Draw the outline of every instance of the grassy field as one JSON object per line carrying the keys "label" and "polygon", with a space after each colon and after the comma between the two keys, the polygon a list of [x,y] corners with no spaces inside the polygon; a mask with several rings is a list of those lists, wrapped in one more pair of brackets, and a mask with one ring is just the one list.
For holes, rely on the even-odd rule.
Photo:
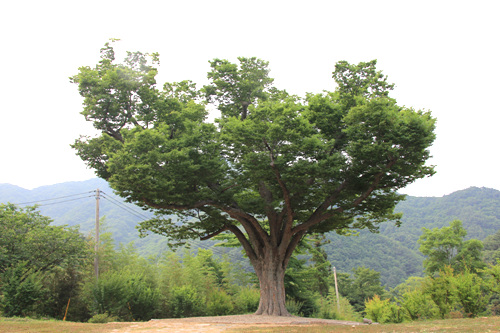
{"label": "grassy field", "polygon": [[351,333],[355,332],[364,333],[390,333],[395,332],[402,333],[425,332],[447,332],[478,332],[476,333],[496,332],[500,333],[500,317],[487,317],[471,319],[453,319],[429,321],[420,321],[397,324],[382,324],[352,327],[350,326],[308,326],[276,327],[272,328],[268,327],[251,327],[239,330],[234,332],[249,333],[265,332],[276,333],[280,332],[315,333],[324,333],[328,332],[343,333]]}
{"label": "grassy field", "polygon": [[0,318],[0,332],[5,333],[15,333],[27,332],[34,333],[57,332],[86,333],[109,332],[115,329],[118,329],[130,326],[130,323],[95,324],[67,322],[52,320],[37,320],[26,318]]}
{"label": "grassy field", "polygon": [[[348,326],[333,326],[329,325],[317,326],[303,326],[251,327],[234,330],[228,330],[225,332],[239,332],[243,333],[258,332],[269,332],[273,333],[282,332],[313,333],[322,333],[331,332],[340,333],[347,332],[378,333],[403,332],[407,333],[414,332],[476,332],[481,333],[492,332],[496,332],[500,333],[500,317],[493,317],[469,319],[455,319],[431,321],[414,322],[399,324],[394,324],[359,326],[354,327]],[[18,318],[0,318],[0,332],[4,333],[23,332],[69,332],[74,333],[113,332],[120,332],[133,323],[119,323],[99,324],[77,323],[49,320],[38,320]]]}

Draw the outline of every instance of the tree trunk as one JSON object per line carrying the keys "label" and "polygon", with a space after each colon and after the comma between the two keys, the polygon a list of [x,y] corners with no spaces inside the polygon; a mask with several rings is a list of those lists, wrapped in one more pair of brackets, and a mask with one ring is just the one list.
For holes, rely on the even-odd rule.
{"label": "tree trunk", "polygon": [[290,316],[285,305],[285,292],[284,277],[286,267],[283,260],[276,256],[266,256],[257,262],[252,263],[259,279],[260,287],[260,298],[259,307],[255,314],[260,315]]}

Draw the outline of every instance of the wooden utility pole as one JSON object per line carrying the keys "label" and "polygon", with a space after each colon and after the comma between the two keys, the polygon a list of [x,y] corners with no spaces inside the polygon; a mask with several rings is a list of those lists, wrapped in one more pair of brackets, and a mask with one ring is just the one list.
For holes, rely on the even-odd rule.
{"label": "wooden utility pole", "polygon": [[339,298],[338,285],[337,280],[336,269],[337,268],[333,267],[334,276],[335,286],[336,295],[337,303],[337,308],[339,314],[340,312],[340,303]]}
{"label": "wooden utility pole", "polygon": [[99,245],[100,240],[99,239],[99,207],[100,195],[100,191],[98,188],[96,191],[96,195],[95,224],[95,253],[94,264],[94,268],[96,279],[97,280],[98,280],[99,274],[99,259],[98,255]]}

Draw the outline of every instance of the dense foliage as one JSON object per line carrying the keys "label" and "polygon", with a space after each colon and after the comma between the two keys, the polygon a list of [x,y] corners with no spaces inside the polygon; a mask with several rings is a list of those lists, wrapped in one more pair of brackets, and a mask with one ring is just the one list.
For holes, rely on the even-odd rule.
{"label": "dense foliage", "polygon": [[[391,223],[382,224],[380,233],[376,234],[361,230],[357,237],[346,237],[332,233],[324,234],[328,241],[321,246],[334,266],[340,271],[349,272],[358,267],[363,266],[380,272],[380,281],[385,287],[393,288],[412,276],[423,276],[423,264],[424,257],[419,250],[418,238],[422,235],[422,227],[430,229],[443,227],[455,219],[461,220],[464,228],[468,232],[463,240],[476,239],[483,241],[484,262],[494,264],[500,257],[500,191],[486,188],[470,188],[442,197],[408,197],[397,205],[395,210],[403,214],[401,227],[397,228]],[[113,195],[112,190],[105,181],[97,178],[82,182],[74,182],[52,185],[30,190],[26,190],[6,184],[0,184],[0,202],[30,202],[68,196],[69,199],[42,201],[39,210],[43,215],[50,216],[56,225],[80,226],[80,231],[87,235],[95,226],[95,197],[87,192],[99,188],[109,195],[100,200],[101,215],[106,216],[107,230],[111,233],[117,244],[126,244],[133,241],[139,253],[144,256],[157,256],[168,249],[168,238],[152,234],[145,238],[139,238],[135,226],[141,221],[148,218],[148,212],[142,212],[132,205],[126,203],[120,198]],[[227,248],[223,250],[234,261],[240,261],[249,270],[250,265],[237,248]],[[192,247],[211,248],[216,242],[208,240],[203,242],[191,241]],[[74,200],[74,193],[86,193],[80,200]]]}
{"label": "dense foliage", "polygon": [[37,305],[48,315],[53,316],[60,314],[62,310],[60,306],[75,293],[76,283],[82,273],[82,269],[89,261],[89,249],[83,237],[76,227],[54,226],[50,224],[51,220],[38,212],[35,207],[20,208],[11,204],[1,204],[0,209],[0,289],[1,296],[0,303],[6,315],[27,315],[37,311]]}
{"label": "dense foliage", "polygon": [[[147,259],[139,255],[133,245],[116,247],[109,233],[105,232],[99,240],[100,277],[96,280],[92,264],[94,243],[91,239],[85,239],[72,229],[51,226],[50,221],[33,208],[21,209],[12,205],[3,205],[0,217],[0,227],[4,230],[15,225],[18,232],[27,234],[17,238],[16,246],[7,246],[9,239],[2,239],[2,256],[4,265],[0,277],[0,311],[3,316],[23,316],[63,318],[67,307],[67,319],[75,321],[103,322],[121,320],[148,320],[152,318],[172,318],[192,316],[250,313],[256,310],[259,302],[259,292],[255,274],[230,261],[227,256],[215,256],[212,251],[200,249],[196,251],[185,249],[174,252],[167,251],[161,256]],[[337,303],[330,261],[322,248],[329,241],[321,237],[313,237],[299,244],[299,252],[291,258],[285,277],[287,296],[286,306],[290,313],[303,316],[360,321],[363,315],[380,322],[396,322],[438,318],[469,317],[500,314],[500,262],[486,265],[474,272],[466,265],[458,265],[456,270],[446,264],[435,274],[424,277],[413,277],[388,292],[382,285],[379,272],[360,266],[350,273],[337,273],[341,303]],[[32,250],[36,238],[27,236],[31,231],[41,235],[49,235],[53,230],[77,236],[78,248],[73,244],[67,248],[58,247],[61,258],[58,262],[49,261],[41,265],[40,256]],[[449,226],[434,231],[449,232]],[[460,225],[454,220],[451,225]]]}
{"label": "dense foliage", "polygon": [[468,232],[462,226],[462,222],[458,220],[453,220],[448,227],[429,229],[423,227],[423,235],[419,238],[420,250],[427,257],[424,261],[425,272],[432,275],[442,270],[447,266],[451,267],[456,271],[460,271],[469,270],[475,273],[484,268],[484,264],[481,259],[483,246],[481,241],[474,239],[463,241]]}

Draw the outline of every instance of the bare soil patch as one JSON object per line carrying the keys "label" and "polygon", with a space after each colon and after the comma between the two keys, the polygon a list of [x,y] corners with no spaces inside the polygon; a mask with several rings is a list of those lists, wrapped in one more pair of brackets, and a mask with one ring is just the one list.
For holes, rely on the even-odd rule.
{"label": "bare soil patch", "polygon": [[254,327],[285,326],[312,325],[343,325],[356,326],[365,324],[356,322],[297,317],[264,316],[260,315],[236,315],[232,316],[202,317],[175,319],[168,319],[152,320],[148,322],[132,323],[128,327],[121,326],[125,323],[120,323],[120,327],[110,330],[112,332],[191,332],[218,332],[231,331],[240,328]]}

